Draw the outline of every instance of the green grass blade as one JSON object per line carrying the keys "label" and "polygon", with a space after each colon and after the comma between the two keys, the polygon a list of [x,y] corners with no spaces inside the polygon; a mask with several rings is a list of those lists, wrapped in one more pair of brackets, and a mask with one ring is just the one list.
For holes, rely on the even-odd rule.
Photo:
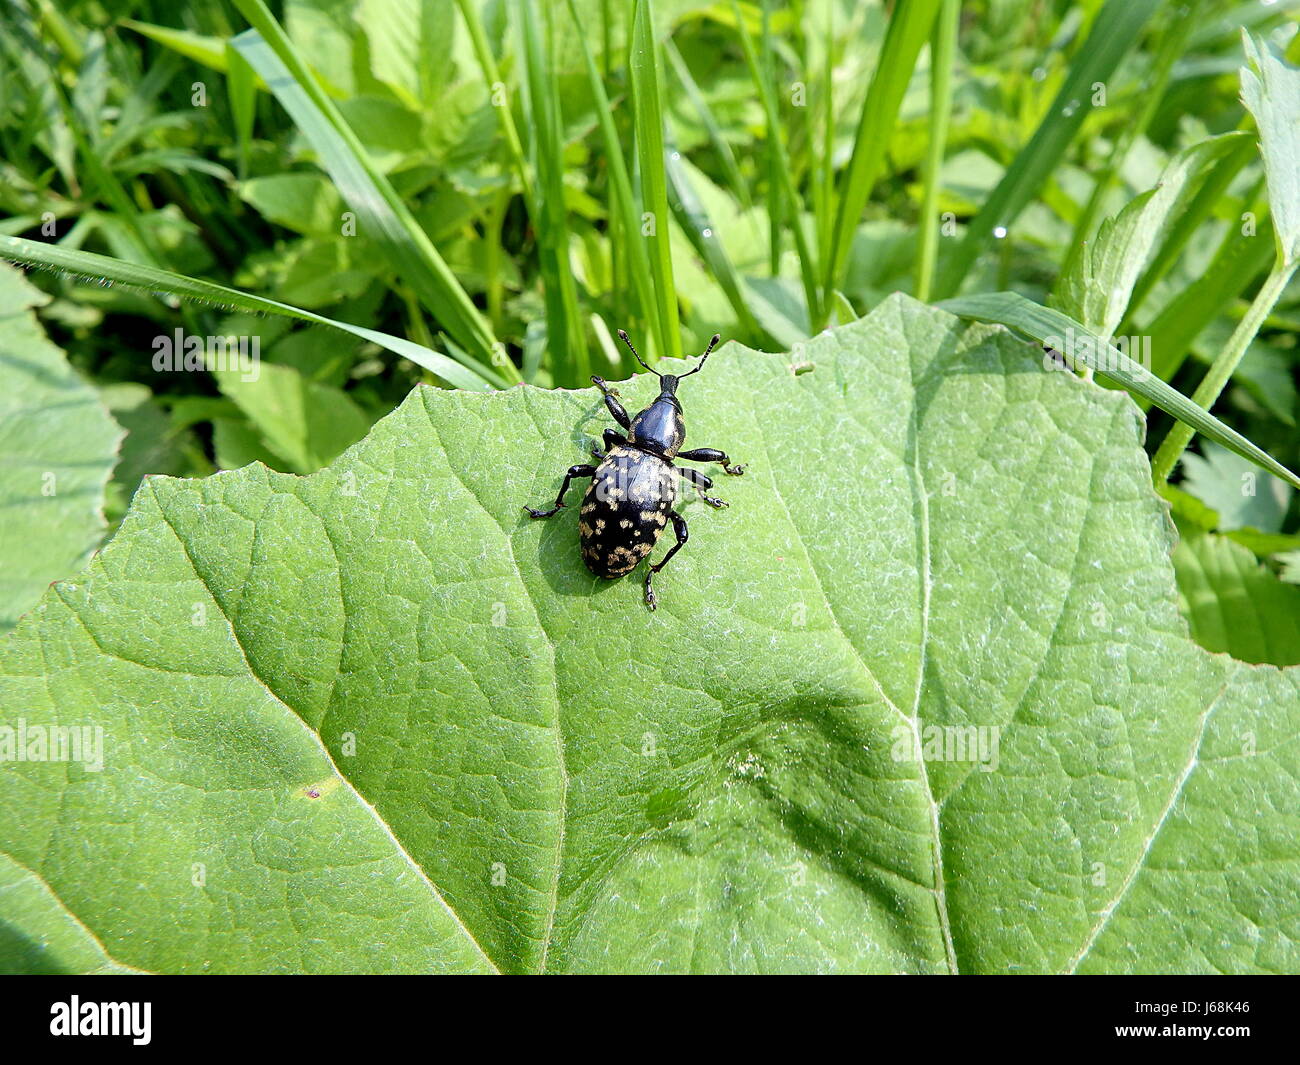
{"label": "green grass blade", "polygon": [[227,78],[230,105],[234,122],[238,172],[241,181],[248,178],[248,161],[252,144],[256,107],[257,78],[255,73],[234,47],[227,43]]}
{"label": "green grass blade", "polygon": [[[653,351],[660,353],[668,351],[669,341],[663,330],[663,319],[657,312],[654,283],[647,246],[639,235],[640,227],[632,185],[610,102],[590,49],[586,29],[579,16],[575,0],[568,0],[569,13],[575,25],[589,84],[596,107],[596,116],[602,140],[612,202],[609,209],[611,222],[620,221],[625,239],[616,243],[626,252],[626,268],[631,285],[653,338]],[[621,355],[621,344],[615,350]]]}
{"label": "green grass blade", "polygon": [[[762,93],[770,93],[774,105],[769,108],[765,99],[764,108],[767,118],[767,135],[765,139],[764,152],[767,175],[767,209],[769,224],[769,270],[773,277],[780,273],[782,236],[785,227],[793,217],[793,224],[798,224],[798,213],[792,201],[787,198],[786,189],[794,183],[788,180],[790,165],[782,150],[783,143],[778,131],[784,127],[778,120],[774,122],[771,116],[779,112],[775,104],[775,77],[770,24],[771,15],[768,0],[757,0],[760,10],[760,41],[757,59],[753,60],[747,52],[752,77]],[[739,9],[739,0],[733,0],[738,31],[744,38],[748,37]],[[810,319],[813,304],[809,303]]]}
{"label": "green grass blade", "polygon": [[[834,156],[836,121],[834,101],[835,33],[835,4],[824,4],[825,23],[822,29],[823,62],[818,73],[818,91],[816,100],[815,125],[821,142],[817,145],[810,134],[809,151],[815,153],[810,168],[813,193],[812,198],[819,252],[824,257],[828,255],[832,244],[832,233],[835,222],[835,205]],[[812,37],[811,32],[806,40],[810,46]],[[811,61],[805,60],[811,70]]]}
{"label": "green grass blade", "polygon": [[226,43],[220,38],[138,21],[127,18],[119,20],[117,24],[124,26],[187,58],[216,71],[223,73],[228,73],[228,55]]}
{"label": "green grass blade", "polygon": [[774,341],[757,323],[748,305],[741,278],[735,269],[702,203],[695,192],[682,161],[669,154],[667,161],[667,171],[673,194],[672,208],[680,226],[701,258],[707,263],[727,298],[741,325],[749,335],[761,337],[764,342]]}
{"label": "green grass blade", "polygon": [[849,168],[838,202],[830,249],[824,254],[823,287],[828,299],[832,290],[843,288],[853,237],[883,163],[890,135],[921,49],[929,35],[941,0],[900,0],[890,20],[879,62],[867,92],[857,130]]}
{"label": "green grass blade", "polygon": [[374,343],[427,369],[456,387],[480,391],[505,385],[496,375],[485,377],[441,354],[405,339],[333,319],[283,303],[200,279],[92,253],[14,237],[0,237],[0,257],[23,265],[53,270],[154,294],[179,297],[232,310],[280,316],[337,328]]}
{"label": "green grass blade", "polygon": [[744,24],[737,0],[732,0],[738,34],[749,70],[757,88],[766,119],[768,147],[774,161],[769,171],[775,180],[782,212],[786,214],[788,225],[793,231],[799,258],[801,276],[809,323],[821,322],[819,290],[817,284],[817,258],[807,236],[802,201],[795,186],[788,155],[781,134],[781,125],[774,86],[765,73],[763,62]]}
{"label": "green grass blade", "polygon": [[1186,11],[1182,13],[1171,10],[1157,48],[1152,71],[1143,89],[1141,110],[1133,120],[1125,122],[1116,135],[1115,142],[1103,171],[1097,179],[1082,212],[1077,219],[1060,276],[1069,274],[1091,238],[1110,191],[1118,180],[1121,168],[1134,142],[1145,132],[1163,100],[1175,61],[1184,54],[1188,38],[1199,22],[1204,0],[1191,0]]}
{"label": "green grass blade", "polygon": [[923,175],[923,191],[919,230],[919,249],[916,272],[916,296],[923,301],[929,301],[938,247],[939,221],[938,202],[940,178],[952,101],[951,77],[956,51],[960,10],[959,0],[943,0],[932,30],[931,44],[930,117],[929,137]]}
{"label": "green grass blade", "polygon": [[935,292],[941,297],[955,293],[978,255],[987,249],[995,229],[1007,230],[1041,188],[1074,138],[1087,115],[1094,84],[1105,84],[1140,36],[1143,28],[1159,6],[1159,0],[1108,0],[1098,15],[1088,38],[1074,58],[1068,74],[1052,104],[1027,145],[1019,153],[987,201],[967,227],[967,233],[941,269]]}
{"label": "green grass blade", "polygon": [[1041,344],[1048,344],[1060,350],[1061,339],[1072,332],[1076,338],[1089,337],[1102,357],[1076,351],[1075,359],[1130,391],[1142,396],[1183,423],[1300,489],[1300,478],[1243,436],[1220,421],[1201,406],[1179,393],[1115,347],[1096,337],[1075,320],[1060,312],[1037,304],[1014,292],[999,292],[951,299],[937,305],[961,317],[1000,324],[1029,337]]}
{"label": "green grass blade", "polygon": [[1270,219],[1264,217],[1254,238],[1244,239],[1235,226],[1229,228],[1213,260],[1195,281],[1180,292],[1145,326],[1122,329],[1122,334],[1128,335],[1134,332],[1160,338],[1153,353],[1153,372],[1163,380],[1170,381],[1181,367],[1192,344],[1202,331],[1219,315],[1228,313],[1237,299],[1273,262],[1272,230]]}
{"label": "green grass blade", "polygon": [[357,214],[361,230],[373,241],[405,284],[409,285],[465,355],[475,372],[486,376],[494,365],[510,381],[522,380],[516,367],[500,354],[487,322],[385,176],[379,170],[261,0],[236,0],[237,6],[255,28],[236,37],[232,43],[249,64],[263,78],[313,147],[344,199]]}
{"label": "green grass blade", "polygon": [[526,74],[532,115],[532,155],[540,189],[539,212],[534,218],[547,316],[547,329],[553,373],[557,384],[586,384],[591,370],[584,323],[579,313],[575,277],[569,262],[570,238],[564,194],[564,140],[557,81],[550,68],[549,47],[544,42],[535,0],[522,0],[518,6]]}
{"label": "green grass blade", "polygon": [[[675,77],[684,90],[702,124],[731,192],[746,209],[752,206],[749,185],[741,175],[738,163],[717,119],[671,37],[664,40],[664,53]],[[572,10],[574,0],[568,0]]]}
{"label": "green grass blade", "polygon": [[504,92],[505,86],[488,42],[476,0],[456,0],[470,37],[472,46],[494,105],[509,154],[522,190],[522,194],[530,218],[536,218],[539,214],[532,177],[510,106],[507,101],[498,101],[494,95],[499,91]]}
{"label": "green grass blade", "polygon": [[672,267],[663,130],[666,111],[661,93],[661,82],[653,12],[653,0],[636,0],[633,17],[632,46],[629,61],[632,85],[634,125],[642,193],[643,223],[628,235],[635,241],[649,224],[649,256],[656,289],[656,313],[660,319],[660,330],[666,346],[660,350],[664,356],[682,357],[679,314]]}

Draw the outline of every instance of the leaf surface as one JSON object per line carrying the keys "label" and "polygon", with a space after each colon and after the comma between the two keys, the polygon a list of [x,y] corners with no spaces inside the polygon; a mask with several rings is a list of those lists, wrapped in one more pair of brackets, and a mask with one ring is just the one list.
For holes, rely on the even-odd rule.
{"label": "leaf surface", "polygon": [[62,350],[48,340],[32,309],[48,299],[7,264],[0,264],[0,632],[7,632],[53,580],[76,572],[102,540],[106,526],[103,510],[106,484],[115,464],[123,434],[94,389],[75,373]]}
{"label": "leaf surface", "polygon": [[1286,665],[1300,664],[1300,589],[1277,578],[1249,549],[1223,536],[1196,531],[1178,544],[1174,556],[1179,592],[1196,642],[1211,650],[1224,651],[1241,660]]}
{"label": "leaf surface", "polygon": [[[1167,510],[1154,494],[1131,399],[1041,367],[1013,338],[895,296],[866,317],[777,356],[727,346],[681,389],[693,446],[719,446],[750,467],[744,478],[717,477],[727,511],[685,502],[691,540],[658,578],[659,611],[644,610],[639,580],[598,581],[581,566],[574,509],[535,523],[520,508],[544,502],[609,421],[595,391],[456,393],[422,388],[331,466],[301,479],[254,466],[195,482],[153,477],[86,580],[57,585],[0,650],[4,717],[104,727],[104,769],[25,761],[0,768],[1,847],[94,936],[115,964],[165,971],[1287,971],[1300,967],[1292,889],[1300,869],[1298,671],[1245,665],[1196,647],[1177,608]],[[988,758],[908,758],[952,727],[998,729]],[[621,387],[633,410],[654,394],[644,375]],[[46,919],[19,915],[16,935],[41,942]]]}

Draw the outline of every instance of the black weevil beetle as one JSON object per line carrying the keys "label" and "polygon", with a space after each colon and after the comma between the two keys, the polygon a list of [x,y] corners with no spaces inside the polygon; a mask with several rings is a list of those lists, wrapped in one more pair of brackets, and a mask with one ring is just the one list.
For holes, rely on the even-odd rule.
{"label": "black weevil beetle", "polygon": [[[727,474],[740,475],[745,471],[724,452],[711,447],[680,451],[685,435],[683,412],[676,393],[680,380],[699,371],[721,337],[715,333],[696,368],[680,376],[660,374],[642,360],[624,330],[617,331],[640,364],[661,379],[661,391],[655,402],[631,419],[614,391],[600,376],[591,377],[613,418],[628,433],[627,438],[612,428],[603,433],[604,451],[593,445],[592,454],[601,461],[598,467],[586,463],[569,467],[552,509],[523,508],[535,519],[548,518],[561,509],[572,478],[593,477],[582,503],[579,524],[582,558],[595,575],[610,579],[626,575],[647,557],[670,519],[677,539],[661,561],[648,567],[645,580],[645,602],[652,611],[658,603],[651,580],[689,539],[685,518],[672,508],[676,500],[675,468],[672,459],[720,463]],[[705,494],[713,480],[697,470],[682,467],[679,474],[694,485],[704,503],[718,509],[728,504]]]}

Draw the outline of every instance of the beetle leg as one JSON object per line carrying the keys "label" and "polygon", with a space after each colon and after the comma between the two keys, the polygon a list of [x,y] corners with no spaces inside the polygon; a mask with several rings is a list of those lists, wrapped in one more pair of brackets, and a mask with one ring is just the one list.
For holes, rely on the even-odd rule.
{"label": "beetle leg", "polygon": [[603,434],[603,449],[593,442],[591,449],[591,454],[598,459],[602,460],[606,459],[606,452],[614,446],[625,446],[628,442],[624,436],[615,430],[606,428]]}
{"label": "beetle leg", "polygon": [[553,507],[549,510],[544,511],[528,507],[523,508],[535,519],[548,518],[565,506],[564,497],[568,490],[571,480],[576,477],[593,477],[597,469],[589,464],[579,464],[569,468],[563,481]]}
{"label": "beetle leg", "polygon": [[745,467],[741,465],[733,465],[731,459],[724,451],[714,448],[703,447],[677,453],[676,459],[684,459],[690,461],[713,462],[721,464],[725,472],[730,475],[739,475],[743,474]]}
{"label": "beetle leg", "polygon": [[699,471],[686,467],[676,467],[680,472],[683,479],[693,484],[704,502],[713,508],[722,508],[729,505],[724,501],[707,495],[704,491],[714,486],[711,478]]}
{"label": "beetle leg", "polygon": [[687,541],[688,537],[688,528],[685,518],[675,511],[669,511],[669,515],[672,521],[676,538],[676,542],[668,551],[660,562],[649,567],[647,571],[644,584],[645,588],[645,601],[650,610],[655,610],[657,603],[657,597],[652,587],[652,579],[653,575],[663,569],[668,562]]}
{"label": "beetle leg", "polygon": [[616,389],[610,388],[603,379],[593,375],[590,379],[602,393],[606,407],[611,415],[620,426],[625,429],[631,429],[631,418],[617,397],[619,394]]}

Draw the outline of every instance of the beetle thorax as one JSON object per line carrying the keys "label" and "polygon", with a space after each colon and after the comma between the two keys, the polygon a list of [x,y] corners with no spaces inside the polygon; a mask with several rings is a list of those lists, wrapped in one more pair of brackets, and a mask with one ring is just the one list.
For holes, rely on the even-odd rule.
{"label": "beetle thorax", "polygon": [[675,396],[665,389],[651,406],[642,411],[633,419],[629,432],[629,442],[640,448],[671,460],[680,450],[685,438],[684,419],[680,405]]}

